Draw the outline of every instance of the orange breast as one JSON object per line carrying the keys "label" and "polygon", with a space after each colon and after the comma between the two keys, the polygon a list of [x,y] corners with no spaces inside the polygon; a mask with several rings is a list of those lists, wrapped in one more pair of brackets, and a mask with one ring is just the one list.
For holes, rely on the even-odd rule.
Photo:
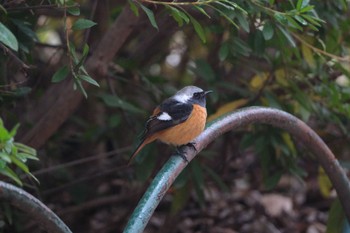
{"label": "orange breast", "polygon": [[157,139],[165,143],[175,145],[177,146],[186,144],[190,142],[200,134],[204,130],[206,121],[207,114],[206,109],[194,103],[194,107],[191,114],[188,119],[184,122],[168,129],[161,131],[157,133]]}

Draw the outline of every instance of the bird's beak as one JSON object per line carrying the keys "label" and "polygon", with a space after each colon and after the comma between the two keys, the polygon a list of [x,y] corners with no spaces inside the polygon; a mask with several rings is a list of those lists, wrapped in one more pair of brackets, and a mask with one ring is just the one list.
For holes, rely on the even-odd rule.
{"label": "bird's beak", "polygon": [[210,90],[209,90],[204,92],[204,96],[206,96],[208,94],[214,92]]}

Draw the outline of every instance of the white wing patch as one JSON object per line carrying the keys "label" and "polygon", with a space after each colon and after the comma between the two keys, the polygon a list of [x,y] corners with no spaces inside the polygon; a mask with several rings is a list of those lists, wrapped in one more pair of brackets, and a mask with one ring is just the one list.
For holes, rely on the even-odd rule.
{"label": "white wing patch", "polygon": [[184,94],[178,94],[174,96],[174,99],[178,101],[183,103],[187,103],[187,102],[191,97],[191,96]]}
{"label": "white wing patch", "polygon": [[163,112],[156,118],[159,120],[163,121],[167,121],[172,120],[172,118],[167,112]]}

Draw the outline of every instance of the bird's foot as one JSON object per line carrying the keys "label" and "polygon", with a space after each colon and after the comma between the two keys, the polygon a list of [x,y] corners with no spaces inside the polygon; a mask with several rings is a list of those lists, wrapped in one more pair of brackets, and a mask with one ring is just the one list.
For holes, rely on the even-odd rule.
{"label": "bird's foot", "polygon": [[185,162],[189,163],[189,162],[186,156],[185,147],[190,147],[196,151],[197,153],[197,150],[195,146],[195,142],[192,142],[188,143],[184,145],[178,146],[176,149],[177,154],[176,152],[176,154],[180,156]]}

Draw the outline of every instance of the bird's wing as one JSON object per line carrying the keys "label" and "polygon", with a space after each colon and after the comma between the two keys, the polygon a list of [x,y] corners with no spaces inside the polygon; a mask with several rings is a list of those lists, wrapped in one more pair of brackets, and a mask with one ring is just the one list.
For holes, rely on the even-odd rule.
{"label": "bird's wing", "polygon": [[192,112],[193,108],[192,104],[188,103],[182,103],[171,99],[167,99],[155,110],[154,115],[150,117],[146,124],[145,131],[143,137],[143,139],[157,132],[171,127],[181,123],[188,119]]}

